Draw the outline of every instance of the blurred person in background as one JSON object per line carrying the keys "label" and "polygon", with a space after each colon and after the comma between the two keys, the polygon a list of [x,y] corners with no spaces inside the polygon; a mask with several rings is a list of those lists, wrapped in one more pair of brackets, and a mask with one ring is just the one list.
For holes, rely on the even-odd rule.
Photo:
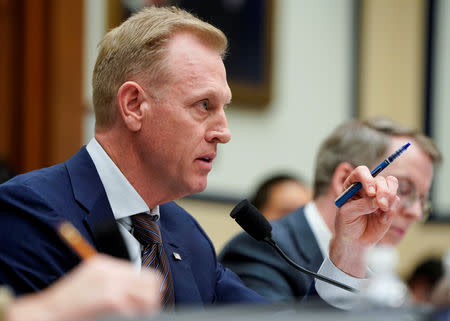
{"label": "blurred person in background", "polygon": [[255,192],[250,201],[268,220],[276,220],[281,218],[291,212],[307,203],[311,200],[311,193],[309,188],[303,180],[292,175],[286,174],[279,174],[270,176],[266,179],[257,187]]}
{"label": "blurred person in background", "polygon": [[414,304],[431,304],[431,295],[438,282],[442,277],[444,273],[443,272],[442,260],[438,258],[429,258],[420,262],[414,269],[409,277],[407,278],[406,283],[410,291],[411,299]]}
{"label": "blurred person in background", "polygon": [[[441,162],[441,154],[431,139],[414,130],[396,123],[389,119],[379,117],[364,121],[349,121],[340,126],[330,134],[322,144],[317,156],[314,183],[314,200],[282,219],[272,223],[274,239],[285,253],[297,263],[316,273],[329,252],[329,244],[335,232],[335,219],[337,211],[334,201],[343,191],[343,183],[351,171],[360,165],[366,164],[369,168],[373,168],[407,142],[411,142],[410,148],[382,172],[378,176],[392,175],[398,179],[398,188],[397,193],[400,203],[389,229],[380,242],[387,245],[395,246],[404,236],[411,224],[427,215],[430,209],[428,198],[433,175],[433,166]],[[257,242],[243,232],[227,243],[218,257],[221,262],[239,275],[246,285],[268,298],[272,300],[292,300],[302,298],[310,289],[312,277],[302,274],[279,258],[270,246],[262,242]]]}
{"label": "blurred person in background", "polygon": [[[443,256],[442,261],[442,265],[444,273],[433,290],[431,294],[431,298],[430,300],[433,305],[446,309],[443,314],[444,317],[446,315],[447,318],[441,320],[448,320],[450,317],[450,248]],[[438,318],[435,319],[438,320]]]}

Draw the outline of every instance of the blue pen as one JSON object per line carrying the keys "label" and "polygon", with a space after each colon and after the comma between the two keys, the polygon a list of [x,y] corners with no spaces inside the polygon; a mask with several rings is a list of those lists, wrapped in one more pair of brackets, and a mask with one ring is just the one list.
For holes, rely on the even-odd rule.
{"label": "blue pen", "polygon": [[[363,187],[360,181],[349,186],[335,201],[335,205],[339,208],[344,204]],[[403,146],[383,161],[373,170],[372,169],[371,174],[374,178],[376,176],[392,162],[407,149],[410,145],[409,141],[408,143]]]}

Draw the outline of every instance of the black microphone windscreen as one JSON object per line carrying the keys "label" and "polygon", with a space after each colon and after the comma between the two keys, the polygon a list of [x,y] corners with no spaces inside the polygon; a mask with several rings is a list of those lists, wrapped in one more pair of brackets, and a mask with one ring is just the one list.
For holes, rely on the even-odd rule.
{"label": "black microphone windscreen", "polygon": [[247,233],[257,240],[260,241],[267,237],[271,239],[271,234],[272,228],[270,224],[266,219],[259,211],[256,207],[251,204],[248,200],[243,200],[237,204],[231,212],[230,215]]}

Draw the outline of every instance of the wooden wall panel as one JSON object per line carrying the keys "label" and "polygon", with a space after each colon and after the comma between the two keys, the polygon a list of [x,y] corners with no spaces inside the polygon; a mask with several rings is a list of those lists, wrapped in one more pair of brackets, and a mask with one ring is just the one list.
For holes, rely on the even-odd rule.
{"label": "wooden wall panel", "polygon": [[20,143],[23,148],[23,171],[27,171],[38,168],[46,164],[46,148],[48,147],[46,143],[46,132],[48,119],[47,116],[47,74],[48,28],[48,13],[47,2],[44,0],[26,0],[24,10],[24,39],[23,60],[24,70],[22,118],[23,141]]}
{"label": "wooden wall panel", "polygon": [[21,42],[23,31],[19,22],[23,21],[21,2],[12,0],[0,0],[0,42],[1,46],[0,55],[0,151],[0,158],[8,162],[14,168],[18,170],[22,166],[20,163],[21,158],[17,142],[20,141],[21,133],[18,129],[20,124],[20,118],[17,109],[22,105],[21,89],[19,85],[22,81],[21,55],[22,51]]}
{"label": "wooden wall panel", "polygon": [[81,144],[82,82],[83,1],[37,0],[0,0],[0,42],[2,46],[0,53],[0,156],[10,162],[19,173],[50,165],[64,160],[77,151]]}
{"label": "wooden wall panel", "polygon": [[51,14],[49,35],[51,40],[49,48],[49,76],[48,89],[50,94],[48,103],[50,119],[48,142],[50,148],[48,152],[48,163],[53,164],[66,160],[80,148],[82,133],[82,81],[83,61],[82,56],[83,52],[83,1],[68,1],[52,0],[50,10]]}

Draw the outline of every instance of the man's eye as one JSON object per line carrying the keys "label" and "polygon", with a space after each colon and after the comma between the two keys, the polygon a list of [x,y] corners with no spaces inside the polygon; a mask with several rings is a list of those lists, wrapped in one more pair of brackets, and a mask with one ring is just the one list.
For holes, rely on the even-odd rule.
{"label": "man's eye", "polygon": [[209,109],[209,102],[206,100],[204,100],[200,102],[200,105],[202,109],[207,110]]}
{"label": "man's eye", "polygon": [[400,183],[398,187],[398,194],[401,195],[409,195],[412,191],[411,185],[410,187],[409,184],[402,184]]}

